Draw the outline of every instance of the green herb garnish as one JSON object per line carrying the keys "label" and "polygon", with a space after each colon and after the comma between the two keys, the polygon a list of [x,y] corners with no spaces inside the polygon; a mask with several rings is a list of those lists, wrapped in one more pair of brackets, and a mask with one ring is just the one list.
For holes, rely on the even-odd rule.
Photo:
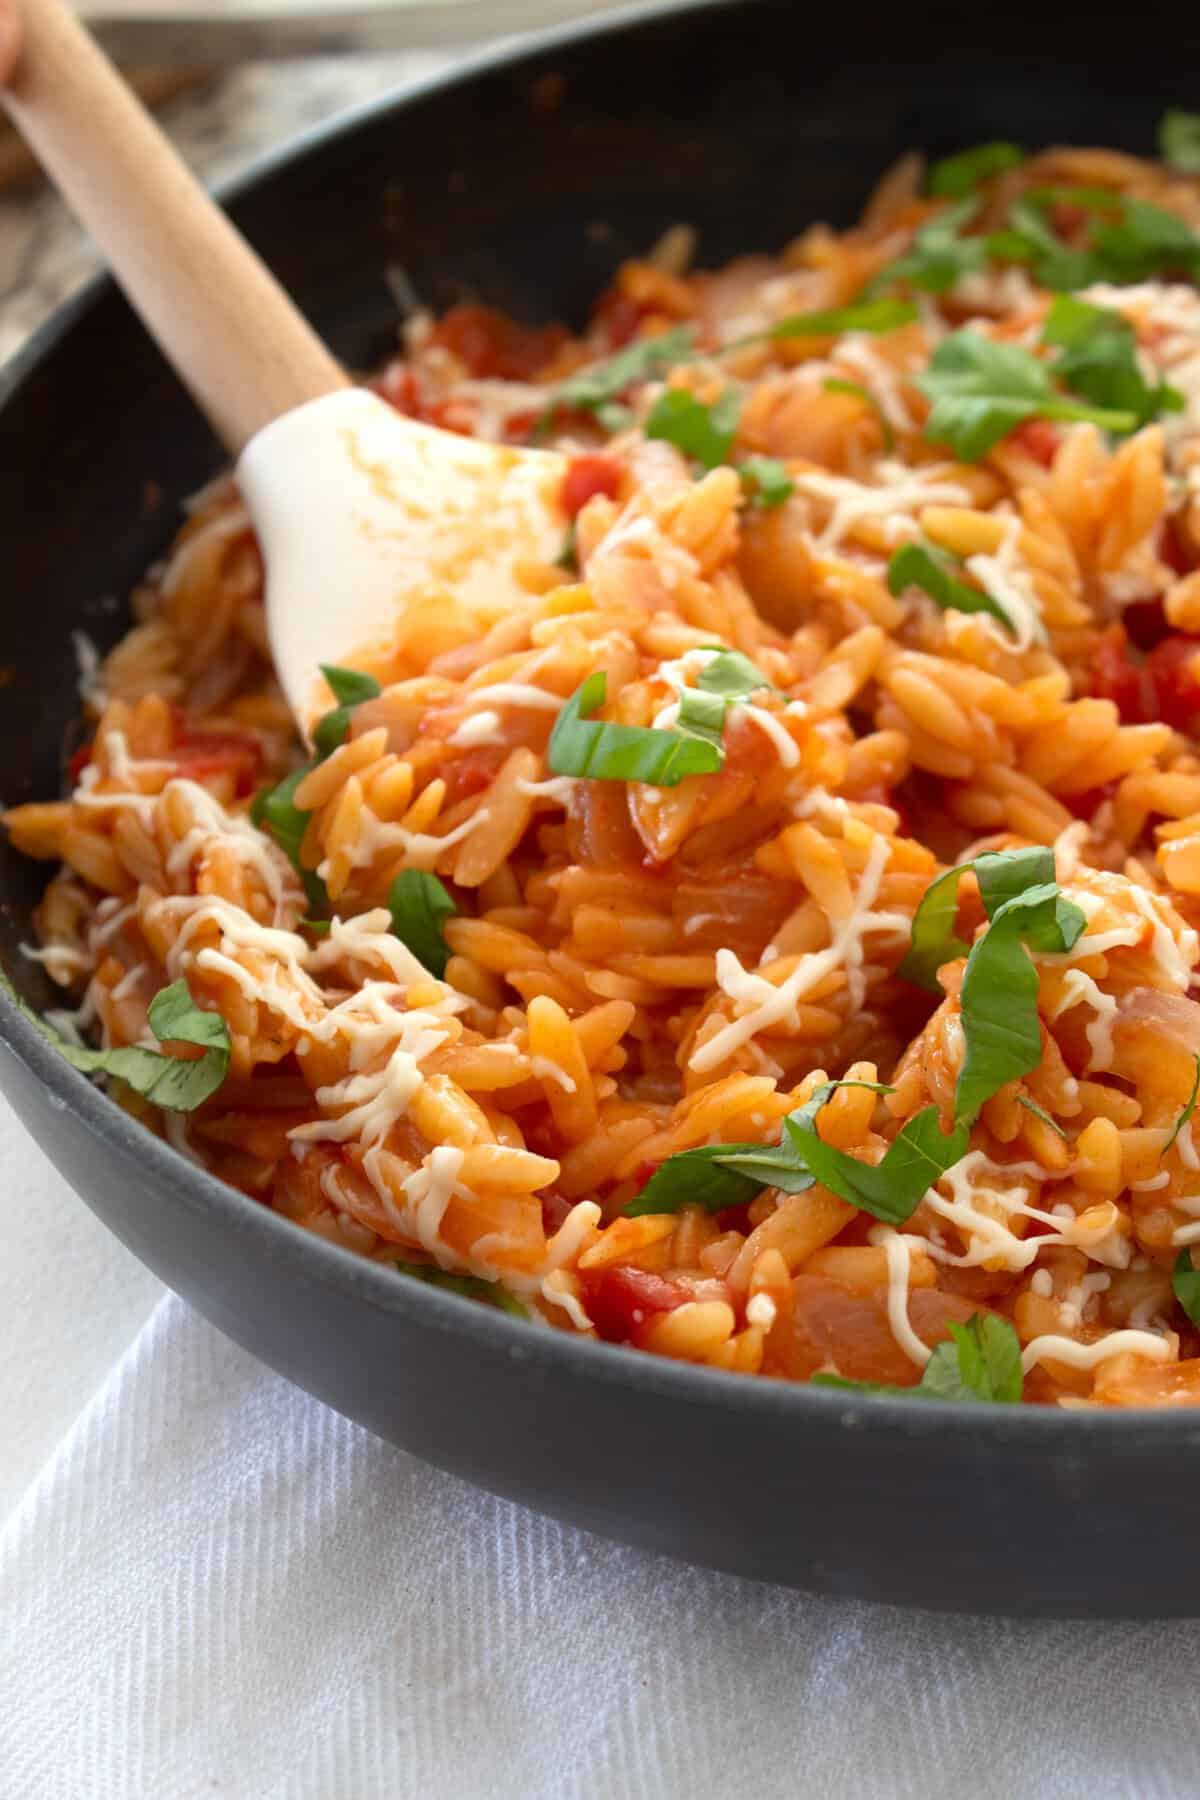
{"label": "green herb garnish", "polygon": [[138,1046],[100,1049],[75,1045],[56,1030],[50,1022],[26,1006],[5,978],[3,984],[13,1002],[72,1066],[84,1074],[103,1074],[120,1080],[155,1105],[171,1111],[192,1112],[221,1087],[227,1075],[231,1049],[230,1031],[221,1014],[197,1007],[183,978],[157,992],[148,1009],[148,1022],[159,1042],[179,1042],[199,1047],[204,1052],[199,1058],[188,1059]]}
{"label": "green herb garnish", "polygon": [[377,680],[368,674],[331,665],[321,665],[321,672],[333,693],[338,704],[318,721],[312,732],[313,743],[321,758],[327,757],[345,741],[354,710],[365,701],[379,696],[382,690]]}
{"label": "green herb garnish", "polygon": [[1195,1057],[1195,1074],[1188,1099],[1179,1115],[1171,1132],[1162,1149],[1163,1156],[1175,1144],[1185,1126],[1189,1123],[1195,1113],[1200,1089],[1200,1052]]}
{"label": "green herb garnish", "polygon": [[1021,1095],[1017,1097],[1021,1106],[1052,1130],[1066,1142],[1067,1134],[1063,1127],[1044,1109],[1037,1104],[1028,1095]]}
{"label": "green herb garnish", "polygon": [[674,786],[690,775],[716,773],[723,765],[723,749],[704,738],[676,731],[591,720],[590,715],[605,703],[607,684],[606,672],[598,671],[589,676],[559,712],[549,743],[546,762],[553,773],[592,779],[634,781],[665,787]]}
{"label": "green herb garnish", "polygon": [[762,455],[752,455],[743,459],[737,466],[746,496],[751,505],[766,511],[782,504],[795,492],[795,485],[784,464],[776,459]]}
{"label": "green herb garnish", "polygon": [[1174,169],[1187,174],[1200,174],[1200,115],[1171,108],[1164,114],[1159,126],[1159,146],[1162,160]]}
{"label": "green herb garnish", "polygon": [[1134,412],[1089,406],[1059,395],[1052,382],[1053,369],[1018,345],[993,341],[966,327],[942,340],[917,384],[933,405],[925,430],[930,440],[947,443],[961,461],[977,462],[1017,425],[1032,417],[1089,422],[1112,432],[1129,432],[1137,426]]}
{"label": "green herb garnish", "polygon": [[578,554],[577,521],[573,518],[568,524],[563,543],[558,555],[555,560],[556,566],[571,574],[577,574],[579,570]]}
{"label": "green herb garnish", "polygon": [[635,341],[610,357],[578,369],[552,390],[547,404],[530,433],[535,440],[545,436],[561,411],[590,413],[604,429],[613,432],[625,429],[632,423],[632,414],[619,401],[631,386],[661,375],[689,356],[693,349],[693,332],[689,326],[679,326],[659,336]]}
{"label": "green herb garnish", "polygon": [[891,331],[914,321],[918,316],[916,307],[912,303],[891,298],[869,298],[838,308],[789,315],[774,324],[765,334],[756,334],[756,337],[742,342],[757,341],[757,335],[764,335],[775,340],[839,335],[854,332],[876,333]]}
{"label": "green herb garnish", "polygon": [[985,592],[957,578],[953,571],[955,564],[949,556],[914,543],[904,545],[893,554],[888,565],[887,579],[890,592],[898,598],[910,585],[921,589],[943,610],[951,609],[966,613],[988,612],[1012,631],[1012,622],[999,603]]}
{"label": "green herb garnish", "polygon": [[994,1314],[976,1314],[963,1325],[947,1322],[951,1338],[935,1347],[918,1384],[907,1388],[852,1380],[840,1376],[820,1374],[811,1377],[814,1385],[908,1398],[1015,1403],[1022,1399],[1023,1381],[1020,1344],[1014,1328],[1006,1319]]}
{"label": "green herb garnish", "polygon": [[1008,142],[988,142],[933,163],[929,171],[927,189],[931,195],[961,200],[971,193],[985,180],[1018,166],[1025,160],[1024,152],[1016,145]]}
{"label": "green herb garnish", "polygon": [[399,1274],[472,1300],[481,1301],[498,1309],[526,1320],[530,1317],[528,1309],[509,1291],[499,1283],[476,1277],[460,1276],[432,1265],[398,1261],[392,1265]]}
{"label": "green herb garnish", "polygon": [[943,209],[918,229],[907,252],[876,275],[867,292],[871,294],[900,280],[934,294],[948,292],[962,277],[982,270],[988,257],[983,238],[963,236],[962,228],[973,220],[980,204],[974,197],[969,198]]}
{"label": "green herb garnish", "polygon": [[1136,337],[1132,327],[1122,315],[1063,293],[1054,301],[1043,328],[1042,343],[1064,349],[1054,366],[1054,374],[1074,392],[1100,406],[1131,412],[1140,427],[1164,411],[1180,411],[1185,403],[1184,396],[1165,382],[1151,388],[1146,382],[1138,362]]}
{"label": "green herb garnish", "polygon": [[740,396],[730,387],[712,405],[705,405],[686,389],[668,386],[659,396],[646,420],[644,428],[646,437],[669,442],[707,471],[727,462],[734,442],[741,405]]}
{"label": "green herb garnish", "polygon": [[388,902],[393,931],[429,972],[439,979],[443,978],[449,953],[445,942],[443,929],[445,921],[458,913],[455,904],[439,879],[431,873],[408,868],[396,876],[389,889]]}

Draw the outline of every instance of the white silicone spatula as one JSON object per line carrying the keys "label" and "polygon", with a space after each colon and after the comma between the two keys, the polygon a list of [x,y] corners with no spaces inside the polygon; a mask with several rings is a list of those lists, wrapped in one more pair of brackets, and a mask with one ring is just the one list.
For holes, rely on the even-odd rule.
{"label": "white silicone spatula", "polygon": [[153,121],[60,0],[19,0],[25,37],[2,98],[42,164],[101,246],[120,284],[231,454],[266,557],[269,636],[280,680],[302,727],[330,704],[317,672],[320,663],[348,666],[390,643],[399,611],[415,600],[451,592],[493,616],[518,592],[513,571],[517,559],[554,557],[566,526],[559,500],[565,458],[553,452],[512,450],[467,439],[405,419],[374,395],[355,388],[259,259],[195,181]]}

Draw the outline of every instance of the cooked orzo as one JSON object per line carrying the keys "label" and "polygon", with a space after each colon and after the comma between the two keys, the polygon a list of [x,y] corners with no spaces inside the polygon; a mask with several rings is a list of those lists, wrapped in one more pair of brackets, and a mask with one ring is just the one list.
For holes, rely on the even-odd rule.
{"label": "cooked orzo", "polygon": [[9,809],[6,826],[23,852],[59,864],[39,910],[37,957],[71,1003],[48,1017],[62,1050],[186,1156],[311,1231],[385,1265],[506,1306],[540,1325],[725,1370],[968,1398],[1121,1406],[1200,1404],[1200,1151],[1192,1124],[1200,1067],[1200,240],[1200,122],[1171,115],[1160,162],[1103,151],[986,146],[928,169],[913,155],[888,174],[853,230],[807,229],[780,254],[698,272],[686,228],[620,270],[583,335],[518,325],[478,305],[407,319],[404,352],[373,384],[400,409],[451,429],[566,449],[561,559],[518,569],[525,602],[487,623],[435,592],[408,607],[385,663],[329,671],[330,712],[302,751],[266,654],[259,553],[230,478],[200,494],[168,557],[134,594],[135,625],[86,682],[90,732],[64,799]]}

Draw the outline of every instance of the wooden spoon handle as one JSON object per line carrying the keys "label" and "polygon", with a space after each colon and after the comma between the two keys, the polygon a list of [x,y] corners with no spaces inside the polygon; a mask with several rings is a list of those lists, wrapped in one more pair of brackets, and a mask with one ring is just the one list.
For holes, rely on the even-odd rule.
{"label": "wooden spoon handle", "polygon": [[274,278],[209,197],[93,41],[59,0],[22,0],[24,43],[9,85],[0,95],[47,172],[100,245],[126,294],[227,447],[235,455],[258,430],[299,405],[348,386],[344,373]]}

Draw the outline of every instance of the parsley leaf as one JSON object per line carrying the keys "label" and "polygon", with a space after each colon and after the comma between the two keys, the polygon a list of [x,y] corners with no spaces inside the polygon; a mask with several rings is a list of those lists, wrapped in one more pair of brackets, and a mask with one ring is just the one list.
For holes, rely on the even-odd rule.
{"label": "parsley leaf", "polygon": [[548,403],[530,433],[535,439],[545,436],[559,413],[566,411],[591,413],[606,430],[623,430],[631,421],[631,414],[617,403],[630,387],[660,375],[691,355],[694,341],[691,327],[680,326],[660,335],[635,341],[610,357],[578,369],[552,390]]}
{"label": "parsley leaf", "polygon": [[457,1275],[433,1265],[398,1261],[392,1265],[397,1273],[470,1299],[481,1301],[507,1313],[526,1319],[530,1317],[529,1311],[512,1293],[497,1282],[475,1277]]}
{"label": "parsley leaf", "polygon": [[434,874],[407,868],[396,876],[389,889],[388,902],[393,932],[408,948],[428,971],[440,980],[444,975],[448,954],[443,932],[444,920],[456,915],[458,909],[440,880]]}
{"label": "parsley leaf", "polygon": [[86,1074],[104,1074],[123,1081],[136,1092],[167,1111],[192,1112],[220,1088],[227,1076],[231,1049],[230,1031],[221,1014],[197,1007],[183,978],[158,992],[148,1008],[148,1023],[161,1043],[185,1043],[202,1049],[200,1058],[184,1058],[138,1046],[101,1049],[76,1045],[64,1037],[46,1020],[25,1005],[5,977],[2,984],[13,1002],[73,1067]]}
{"label": "parsley leaf", "polygon": [[313,743],[321,758],[327,757],[345,741],[354,709],[364,701],[378,697],[383,690],[376,679],[364,673],[331,665],[321,665],[321,671],[339,704],[318,721],[312,732]]}
{"label": "parsley leaf", "polygon": [[591,720],[589,716],[605,703],[607,684],[606,672],[598,671],[589,676],[559,712],[549,743],[546,760],[552,773],[606,780],[636,781],[661,786],[674,786],[690,775],[714,773],[723,766],[723,749],[703,739],[674,731]]}
{"label": "parsley leaf", "polygon": [[898,281],[906,281],[912,286],[937,294],[948,292],[963,276],[982,270],[986,261],[986,247],[983,238],[962,236],[962,228],[974,219],[980,202],[970,197],[957,204],[944,208],[917,230],[908,252],[876,274],[868,290],[869,295]]}
{"label": "parsley leaf", "polygon": [[752,455],[743,459],[737,466],[749,504],[767,510],[783,504],[795,492],[795,485],[784,464],[776,459],[762,455]]}
{"label": "parsley leaf", "polygon": [[1185,405],[1184,396],[1164,382],[1150,388],[1138,363],[1136,338],[1132,327],[1122,315],[1064,294],[1055,299],[1043,328],[1042,342],[1065,350],[1054,366],[1054,374],[1076,393],[1101,406],[1118,408],[1132,413],[1140,427],[1163,411],[1178,411]]}
{"label": "parsley leaf", "polygon": [[879,402],[866,386],[858,382],[837,377],[828,377],[821,383],[824,391],[851,395],[863,401],[876,415],[881,429],[884,449],[889,455],[895,448],[895,433]]}
{"label": "parsley leaf", "polygon": [[1196,1324],[1200,1324],[1200,1270],[1194,1267],[1190,1248],[1184,1247],[1180,1251],[1173,1268],[1172,1285],[1176,1297],[1189,1319]]}
{"label": "parsley leaf", "polygon": [[958,579],[953,573],[954,564],[948,556],[914,543],[904,545],[893,554],[888,564],[887,579],[890,592],[899,597],[910,585],[921,589],[943,610],[952,609],[966,613],[986,612],[996,617],[1011,631],[1012,623],[1000,604],[982,590]]}
{"label": "parsley leaf", "polygon": [[1163,161],[1173,168],[1187,174],[1200,174],[1200,115],[1171,108],[1164,114],[1159,126],[1159,146]]}
{"label": "parsley leaf", "polygon": [[988,142],[936,162],[930,168],[927,187],[930,194],[959,200],[972,193],[981,182],[1017,166],[1025,160],[1024,153],[1017,145],[1007,142]]}
{"label": "parsley leaf", "polygon": [[1020,1343],[1010,1322],[996,1314],[976,1314],[963,1325],[948,1322],[951,1339],[936,1346],[918,1384],[912,1387],[893,1387],[826,1374],[812,1376],[813,1385],[907,1398],[1004,1403],[1019,1403],[1023,1390]]}
{"label": "parsley leaf", "polygon": [[668,386],[659,396],[643,426],[647,437],[672,443],[685,455],[709,471],[726,462],[732,449],[742,402],[736,390],[729,388],[712,405],[705,405],[686,389]]}
{"label": "parsley leaf", "polygon": [[1121,197],[1119,218],[1099,225],[1092,235],[1092,251],[1099,269],[1093,278],[1132,283],[1165,273],[1180,273],[1194,277],[1200,264],[1200,240],[1181,218],[1147,202]]}
{"label": "parsley leaf", "polygon": [[917,385],[933,404],[925,429],[930,440],[947,443],[962,461],[977,462],[1017,425],[1032,417],[1089,421],[1114,432],[1130,432],[1138,422],[1134,413],[1089,406],[1062,398],[1052,385],[1052,369],[1019,345],[991,340],[968,327],[945,338],[938,346],[925,372],[917,378]]}
{"label": "parsley leaf", "polygon": [[917,319],[917,309],[912,303],[891,298],[868,298],[843,307],[790,315],[775,323],[765,335],[775,340],[825,336],[838,336],[851,332],[881,333],[894,330]]}
{"label": "parsley leaf", "polygon": [[1196,1054],[1195,1061],[1195,1074],[1188,1099],[1178,1118],[1170,1135],[1164,1144],[1161,1154],[1164,1155],[1174,1145],[1183,1129],[1191,1120],[1196,1110],[1198,1095],[1200,1095],[1200,1053]]}

